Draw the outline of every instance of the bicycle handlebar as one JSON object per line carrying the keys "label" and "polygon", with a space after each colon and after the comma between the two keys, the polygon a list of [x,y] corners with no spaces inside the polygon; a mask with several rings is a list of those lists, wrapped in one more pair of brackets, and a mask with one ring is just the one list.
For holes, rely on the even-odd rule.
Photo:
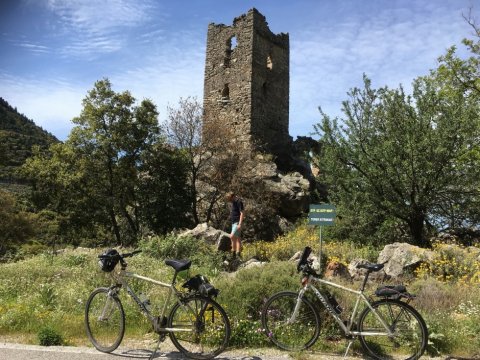
{"label": "bicycle handlebar", "polygon": [[135,255],[142,252],[142,250],[134,250],[133,252],[129,253],[120,254],[120,253],[112,255],[106,255],[104,254],[98,255],[98,258],[103,259],[112,258],[117,257],[121,259],[134,256]]}

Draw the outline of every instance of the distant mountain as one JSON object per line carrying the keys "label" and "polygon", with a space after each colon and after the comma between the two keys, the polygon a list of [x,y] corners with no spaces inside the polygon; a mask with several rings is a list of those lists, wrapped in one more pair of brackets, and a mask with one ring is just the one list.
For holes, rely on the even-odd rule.
{"label": "distant mountain", "polygon": [[46,148],[51,144],[59,141],[56,137],[44,130],[14,108],[6,101],[0,97],[0,181],[5,182],[15,182],[22,180],[14,175],[15,169],[23,164],[27,158],[31,156],[32,146],[37,145]]}

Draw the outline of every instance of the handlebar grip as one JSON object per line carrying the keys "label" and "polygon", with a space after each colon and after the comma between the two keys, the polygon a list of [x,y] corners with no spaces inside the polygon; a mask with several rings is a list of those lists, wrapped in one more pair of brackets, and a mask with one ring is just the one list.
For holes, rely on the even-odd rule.
{"label": "handlebar grip", "polygon": [[137,254],[142,252],[142,250],[134,250],[134,251],[130,253],[126,253],[121,255],[123,258],[127,257],[131,257]]}

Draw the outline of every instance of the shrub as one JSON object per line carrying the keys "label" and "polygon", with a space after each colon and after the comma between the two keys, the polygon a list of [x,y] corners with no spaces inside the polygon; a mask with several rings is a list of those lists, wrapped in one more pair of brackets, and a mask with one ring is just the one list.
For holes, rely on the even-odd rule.
{"label": "shrub", "polygon": [[67,265],[69,267],[73,267],[82,266],[86,263],[88,259],[86,255],[84,254],[73,254],[66,256],[66,257],[64,261],[66,266]]}
{"label": "shrub", "polygon": [[237,320],[259,320],[262,305],[268,297],[279,291],[289,289],[294,290],[298,290],[300,286],[300,280],[295,268],[295,263],[279,262],[274,262],[264,265],[261,271],[257,268],[245,269],[238,271],[234,278],[228,277],[218,278],[214,285],[221,290],[219,300],[230,316]]}
{"label": "shrub", "polygon": [[[301,224],[293,230],[286,234],[278,238],[273,242],[265,242],[261,241],[250,244],[246,244],[244,248],[244,257],[254,257],[262,261],[279,260],[288,260],[297,252],[308,246],[312,247],[317,254],[319,250],[319,234],[318,229],[305,224]],[[360,247],[352,242],[341,242],[335,241],[327,237],[322,237],[323,247],[322,252],[329,260],[335,260],[347,264],[355,258],[362,258],[370,261],[375,262],[378,256],[379,250],[370,245]],[[325,264],[322,259],[323,266]]]}
{"label": "shrub", "polygon": [[415,271],[416,277],[423,278],[433,277],[440,281],[453,283],[458,282],[462,284],[480,284],[480,264],[477,259],[480,253],[478,249],[473,247],[469,248],[453,244],[447,244],[436,242],[433,246],[435,257],[427,262],[423,262]]}
{"label": "shrub", "polygon": [[45,326],[39,330],[38,335],[39,344],[43,346],[59,346],[63,344],[63,339],[62,337],[56,330],[49,326]]}
{"label": "shrub", "polygon": [[180,237],[173,234],[169,234],[165,236],[155,236],[148,239],[144,239],[139,242],[139,246],[145,255],[162,260],[170,258],[182,259],[189,258],[196,267],[203,267],[207,270],[209,274],[215,273],[220,267],[221,261],[221,255],[214,247],[207,244],[202,240],[199,240],[192,237],[184,236]]}
{"label": "shrub", "polygon": [[55,305],[56,299],[57,296],[55,292],[55,288],[51,285],[47,284],[41,284],[38,292],[39,298],[40,303],[47,309],[53,309]]}
{"label": "shrub", "polygon": [[230,346],[239,347],[261,347],[266,346],[270,342],[265,334],[260,321],[242,320],[235,320],[232,324],[232,334],[229,343]]}

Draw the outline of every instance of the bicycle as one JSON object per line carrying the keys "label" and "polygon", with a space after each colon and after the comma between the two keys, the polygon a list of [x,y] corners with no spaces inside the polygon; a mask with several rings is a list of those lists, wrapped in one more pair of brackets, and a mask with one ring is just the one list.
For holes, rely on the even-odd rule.
{"label": "bicycle", "polygon": [[[352,289],[321,278],[312,267],[312,260],[308,259],[312,248],[306,247],[303,251],[297,266],[298,272],[302,272],[302,288],[297,292],[283,291],[273,295],[266,302],[262,310],[261,318],[264,330],[272,342],[279,347],[286,350],[304,350],[312,346],[317,340],[320,334],[320,324],[321,320],[318,307],[305,295],[313,293],[313,298],[318,299],[342,330],[349,342],[344,355],[346,357],[353,341],[358,337],[365,353],[374,358],[380,360],[397,358],[412,360],[418,359],[424,352],[427,344],[428,334],[425,322],[421,316],[409,303],[415,296],[408,293],[404,285],[379,287],[375,293],[381,300],[370,301],[364,294],[365,287],[370,273],[382,270],[384,264],[358,264],[357,268],[365,269],[366,273],[359,291]],[[342,309],[332,295],[325,289],[319,290],[314,284],[321,284],[339,289],[356,295],[356,299],[349,319],[345,321],[341,318]],[[358,316],[360,302],[366,306]]]}
{"label": "bicycle", "polygon": [[[121,288],[125,289],[127,293],[134,301],[152,325],[155,333],[160,336],[156,347],[150,358],[154,356],[160,344],[168,334],[174,346],[187,357],[195,359],[210,359],[220,354],[228,346],[231,330],[229,319],[223,308],[212,298],[218,296],[218,290],[213,287],[204,276],[198,275],[191,278],[182,285],[189,292],[181,292],[176,287],[177,273],[189,269],[191,265],[191,260],[165,260],[165,264],[173,268],[174,272],[173,278],[170,284],[126,271],[127,265],[125,259],[141,252],[141,250],[120,254],[114,249],[110,249],[104,253],[98,256],[101,269],[110,274],[113,281],[111,287],[101,287],[94,290],[90,295],[86,303],[85,312],[85,324],[88,337],[97,350],[108,353],[113,351],[119,346],[123,339],[125,331],[125,313],[119,295]],[[142,298],[141,294],[137,294],[128,283],[129,278],[145,281],[168,289],[167,295],[160,315],[153,314],[148,300]],[[176,299],[167,318],[166,314],[171,298]],[[121,271],[113,271],[119,262]]]}

